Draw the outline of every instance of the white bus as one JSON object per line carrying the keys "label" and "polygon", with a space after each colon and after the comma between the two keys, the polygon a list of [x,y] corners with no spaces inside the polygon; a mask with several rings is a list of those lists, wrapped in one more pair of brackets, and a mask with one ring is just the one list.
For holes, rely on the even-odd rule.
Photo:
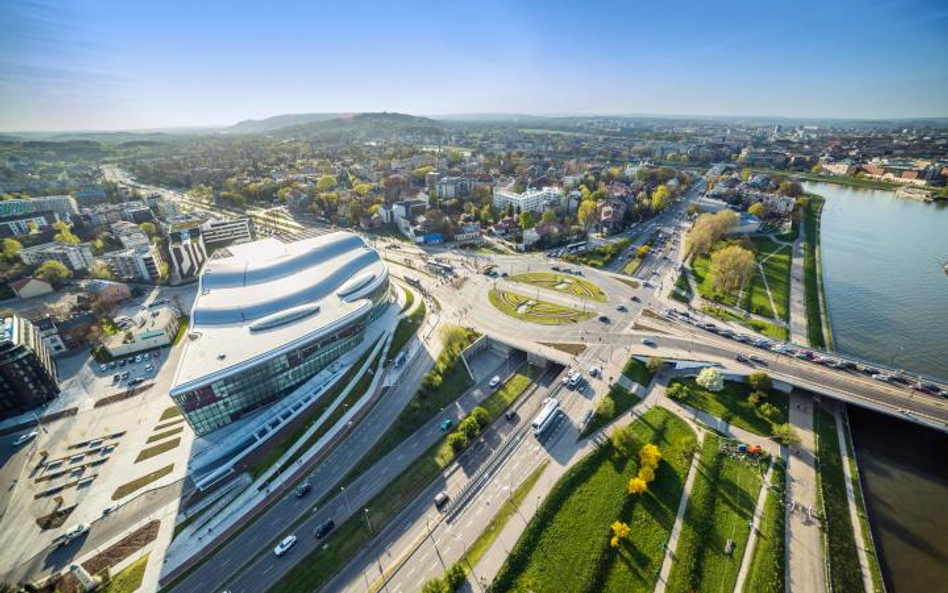
{"label": "white bus", "polygon": [[540,412],[534,420],[532,424],[533,432],[535,436],[541,435],[552,423],[559,411],[559,401],[554,398],[546,398],[543,403],[543,406]]}

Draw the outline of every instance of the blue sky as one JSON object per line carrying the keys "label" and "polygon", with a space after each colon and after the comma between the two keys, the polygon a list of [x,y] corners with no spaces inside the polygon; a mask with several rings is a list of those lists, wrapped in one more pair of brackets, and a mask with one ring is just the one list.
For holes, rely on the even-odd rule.
{"label": "blue sky", "polygon": [[0,130],[128,129],[173,126],[221,125],[283,113],[393,111],[424,115],[465,113],[749,115],[870,118],[948,116],[948,4],[944,0],[924,1],[826,0],[730,2],[665,0],[660,2],[455,0],[398,2],[354,0],[295,2],[79,0],[57,2],[4,0],[0,4]]}

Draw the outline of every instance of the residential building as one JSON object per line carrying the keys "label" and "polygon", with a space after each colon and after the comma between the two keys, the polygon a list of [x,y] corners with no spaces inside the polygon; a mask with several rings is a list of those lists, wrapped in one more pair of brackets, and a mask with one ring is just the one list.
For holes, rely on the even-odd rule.
{"label": "residential building", "polygon": [[473,190],[473,180],[465,177],[445,177],[438,180],[435,186],[437,192],[438,198],[444,200],[464,197],[469,195]]}
{"label": "residential building", "polygon": [[169,239],[168,248],[171,263],[171,272],[174,282],[196,278],[207,258],[207,249],[204,243],[200,224],[196,222],[192,224],[174,224],[169,227],[168,234]]}
{"label": "residential building", "polygon": [[125,280],[151,282],[159,280],[161,276],[161,260],[160,253],[155,246],[148,244],[143,246],[114,251],[102,255],[101,257],[109,266],[114,275],[118,278]]}
{"label": "residential building", "polygon": [[106,192],[101,188],[95,187],[93,188],[86,188],[75,192],[74,196],[75,200],[80,208],[86,208],[108,202],[108,198]]}
{"label": "residential building", "polygon": [[59,220],[58,216],[52,211],[32,211],[16,214],[12,214],[4,216],[0,216],[0,238],[16,237],[26,235],[30,233],[35,229],[40,230],[47,228]]}
{"label": "residential building", "polygon": [[54,399],[59,393],[55,364],[44,344],[36,327],[27,319],[16,316],[3,318],[0,328],[0,418],[6,418],[18,415]]}
{"label": "residential building", "polygon": [[50,283],[40,278],[34,277],[26,277],[21,279],[14,281],[9,284],[12,289],[19,298],[26,299],[51,293],[54,289]]}
{"label": "residential building", "polygon": [[67,351],[66,347],[59,333],[55,320],[48,316],[33,322],[43,343],[52,357],[60,355]]}
{"label": "residential building", "polygon": [[561,189],[554,187],[545,187],[541,189],[531,188],[521,194],[508,189],[495,189],[493,195],[493,204],[496,209],[506,210],[510,204],[518,212],[528,211],[533,212],[541,212],[548,207],[553,207],[561,205],[563,198],[563,193]]}
{"label": "residential building", "polygon": [[357,234],[337,232],[291,243],[268,238],[219,250],[201,271],[199,288],[191,314],[191,326],[169,394],[197,435],[208,434],[285,397],[362,341],[366,325],[383,311],[389,300],[388,269],[376,251],[369,248]]}
{"label": "residential building", "polygon": [[94,262],[92,251],[89,243],[69,244],[58,242],[52,242],[22,249],[18,254],[22,261],[29,265],[40,265],[46,261],[58,261],[74,272],[90,270]]}
{"label": "residential building", "polygon": [[120,357],[169,345],[173,342],[180,326],[178,316],[174,310],[168,307],[161,307],[157,309],[149,309],[141,312],[132,319],[131,323],[114,334],[107,336],[103,339],[103,345],[112,357]]}
{"label": "residential building", "polygon": [[65,195],[47,196],[22,199],[7,200],[0,202],[0,216],[5,216],[27,212],[40,212],[53,211],[60,219],[68,220],[74,215],[78,214],[78,208],[76,202],[71,196]]}

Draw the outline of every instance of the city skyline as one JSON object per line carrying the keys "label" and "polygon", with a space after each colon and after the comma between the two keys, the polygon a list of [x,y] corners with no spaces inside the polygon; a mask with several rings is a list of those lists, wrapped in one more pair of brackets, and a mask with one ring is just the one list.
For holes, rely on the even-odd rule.
{"label": "city skyline", "polygon": [[315,7],[289,2],[265,10],[211,3],[196,7],[174,2],[142,7],[101,1],[66,4],[13,2],[0,10],[11,31],[0,44],[6,57],[0,61],[0,131],[120,130],[220,126],[287,113],[395,111],[423,115],[478,114],[724,116],[847,119],[898,119],[948,116],[948,36],[944,32],[948,11],[936,2],[909,2],[768,7],[742,2],[713,7],[685,1],[674,6],[623,6],[609,1],[586,4],[581,10],[564,4],[455,2],[448,6],[418,1],[394,6],[365,2]]}

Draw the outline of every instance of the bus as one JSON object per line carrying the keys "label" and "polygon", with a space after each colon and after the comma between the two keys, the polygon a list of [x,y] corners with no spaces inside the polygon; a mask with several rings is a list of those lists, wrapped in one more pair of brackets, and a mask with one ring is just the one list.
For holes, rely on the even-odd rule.
{"label": "bus", "polygon": [[560,405],[559,401],[554,398],[545,398],[542,409],[532,423],[533,434],[538,437],[550,426],[558,414]]}
{"label": "bus", "polygon": [[580,241],[567,245],[566,249],[569,253],[573,253],[585,250],[588,244],[588,241]]}

